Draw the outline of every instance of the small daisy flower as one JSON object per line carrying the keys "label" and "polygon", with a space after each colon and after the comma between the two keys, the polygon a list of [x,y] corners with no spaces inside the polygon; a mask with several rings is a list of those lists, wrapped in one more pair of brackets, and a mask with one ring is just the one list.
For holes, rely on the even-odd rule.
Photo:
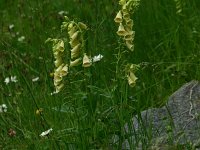
{"label": "small daisy flower", "polygon": [[7,78],[6,77],[4,81],[7,85],[10,81],[10,78],[8,77]]}
{"label": "small daisy flower", "polygon": [[15,78],[18,78],[15,76],[11,76],[11,79],[10,77],[11,82],[15,82],[15,83],[19,81]]}

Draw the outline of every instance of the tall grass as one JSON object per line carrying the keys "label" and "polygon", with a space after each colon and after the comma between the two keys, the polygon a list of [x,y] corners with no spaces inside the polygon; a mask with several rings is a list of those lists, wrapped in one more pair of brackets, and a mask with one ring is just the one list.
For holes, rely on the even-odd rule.
{"label": "tall grass", "polygon": [[[53,0],[35,1],[20,0],[9,2],[2,0],[0,3],[1,24],[0,31],[0,87],[1,93],[0,104],[5,103],[8,108],[7,113],[0,113],[0,149],[95,149],[110,149],[113,135],[117,135],[120,137],[116,144],[113,144],[114,149],[118,149],[122,143],[129,135],[124,134],[123,129],[125,123],[129,122],[133,115],[138,114],[146,108],[160,106],[168,99],[169,95],[184,83],[194,79],[199,79],[200,75],[199,68],[199,50],[200,46],[199,41],[200,34],[199,27],[200,26],[199,11],[200,2],[197,0],[188,1],[184,0],[183,2],[181,14],[177,14],[176,4],[174,0],[165,1],[151,0],[141,0],[139,9],[131,16],[135,23],[134,28],[136,34],[134,43],[135,47],[134,52],[129,54],[129,59],[123,58],[125,61],[136,64],[140,64],[140,68],[136,73],[138,78],[137,85],[133,88],[129,88],[125,76],[121,71],[124,67],[119,67],[116,73],[116,67],[121,57],[119,50],[125,50],[118,43],[118,37],[116,33],[118,27],[113,20],[117,12],[120,8],[118,2],[109,0],[93,1],[89,0],[85,1],[80,0],[68,1],[62,0],[58,2]],[[86,48],[91,51],[91,57],[100,54],[104,56],[102,60],[96,63],[89,68],[78,67],[71,70],[71,74],[64,79],[65,87],[59,94],[51,95],[54,90],[53,79],[50,75],[54,70],[53,60],[54,60],[50,45],[44,43],[47,38],[61,38],[66,36],[66,32],[60,32],[60,26],[64,20],[64,16],[58,13],[63,10],[67,12],[67,16],[81,21],[88,25]],[[18,82],[14,83],[4,84],[4,78],[16,75]],[[50,128],[54,130],[46,137],[40,137],[39,135]],[[15,130],[17,135],[9,135],[9,129]],[[31,82],[34,77],[39,77],[38,82]],[[21,42],[17,40],[22,36],[26,38]],[[39,114],[35,112],[41,108],[42,110]],[[15,28],[8,28],[13,24]],[[135,147],[134,142],[132,147]]]}

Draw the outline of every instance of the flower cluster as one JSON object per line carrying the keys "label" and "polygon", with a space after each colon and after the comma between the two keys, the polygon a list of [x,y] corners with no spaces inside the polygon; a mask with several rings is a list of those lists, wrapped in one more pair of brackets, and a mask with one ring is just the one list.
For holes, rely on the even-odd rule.
{"label": "flower cluster", "polygon": [[56,89],[55,93],[56,92],[57,93],[63,88],[64,84],[62,82],[63,77],[67,75],[68,73],[68,64],[64,64],[62,58],[63,53],[65,48],[64,47],[64,41],[59,39],[49,39],[46,41],[52,41],[53,43],[53,52],[55,60],[54,63],[56,68],[54,72],[54,85]]}
{"label": "flower cluster", "polygon": [[[67,21],[68,22],[63,22],[63,24],[61,28],[67,28],[68,33],[70,41],[69,42],[71,49],[70,51],[71,55],[70,63],[70,67],[78,66],[78,65],[82,64],[83,67],[90,67],[91,65],[90,57],[86,54],[84,50],[85,42],[83,36],[84,31],[87,30],[87,26],[84,23],[80,22],[77,23],[73,21]],[[66,19],[68,20],[68,18]]]}
{"label": "flower cluster", "polygon": [[115,22],[119,24],[118,30],[117,33],[120,36],[124,38],[127,48],[132,51],[134,50],[134,46],[133,41],[134,41],[135,31],[132,30],[134,24],[132,19],[130,18],[131,14],[135,11],[139,4],[139,1],[141,0],[120,0],[119,3],[122,7],[120,11],[117,14],[114,20]]}

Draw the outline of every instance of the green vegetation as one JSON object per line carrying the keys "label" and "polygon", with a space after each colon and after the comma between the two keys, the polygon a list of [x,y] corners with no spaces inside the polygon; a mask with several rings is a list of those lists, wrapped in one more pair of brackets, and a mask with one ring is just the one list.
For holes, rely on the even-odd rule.
{"label": "green vegetation", "polygon": [[[135,47],[133,52],[123,53],[127,48],[123,46],[123,42],[116,33],[118,29],[118,25],[113,21],[120,8],[117,0],[61,0],[57,1],[49,0],[38,1],[18,0],[12,1],[0,0],[0,7],[0,104],[6,104],[8,112],[0,113],[0,149],[86,149],[84,150],[93,149],[118,149],[121,145],[124,139],[128,137],[123,131],[124,124],[130,121],[133,115],[140,113],[143,110],[150,107],[158,107],[164,104],[170,95],[183,84],[194,79],[200,79],[200,73],[199,59],[200,53],[200,0],[182,0],[182,5],[177,6],[174,0],[141,0],[138,8],[131,17],[134,21],[134,26],[135,36],[134,43]],[[85,23],[88,27],[86,34],[85,47],[90,53],[92,57],[100,54],[104,56],[100,61],[95,63],[89,68],[84,68],[80,66],[71,69],[69,75],[63,78],[65,85],[61,92],[52,95],[51,93],[55,90],[52,74],[54,71],[54,58],[51,44],[44,42],[49,38],[53,38],[62,39],[67,37],[67,31],[60,30],[65,14],[71,19]],[[136,84],[133,88],[129,86],[124,72],[124,66],[128,63],[139,64],[140,68],[135,73],[138,78]],[[111,144],[111,139],[114,134],[119,136],[120,140],[116,144]],[[53,129],[48,136],[40,137],[41,133],[51,128]],[[12,76],[17,76],[12,81],[6,84],[5,79]],[[66,53],[71,48],[65,45]],[[32,82],[37,76],[39,80]],[[66,54],[66,64],[69,59]]]}

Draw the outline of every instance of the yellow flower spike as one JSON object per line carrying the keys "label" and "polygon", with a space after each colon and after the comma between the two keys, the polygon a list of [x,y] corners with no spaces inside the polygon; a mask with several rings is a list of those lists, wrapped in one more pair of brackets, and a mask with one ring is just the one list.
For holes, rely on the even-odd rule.
{"label": "yellow flower spike", "polygon": [[79,22],[78,21],[78,25],[82,30],[86,30],[88,28],[87,25],[83,24],[85,23]]}
{"label": "yellow flower spike", "polygon": [[77,66],[81,64],[81,60],[83,59],[80,58],[75,59],[74,61],[70,61],[70,67],[72,67]]}
{"label": "yellow flower spike", "polygon": [[134,44],[132,44],[132,40],[126,40],[126,45],[128,48],[129,49],[132,51],[134,50]]}
{"label": "yellow flower spike", "polygon": [[85,67],[90,67],[92,63],[91,62],[91,61],[87,55],[86,54],[85,52],[83,58],[83,62],[82,66]]}
{"label": "yellow flower spike", "polygon": [[61,90],[64,86],[63,82],[62,84],[61,84],[57,86],[56,87],[56,93],[60,92]]}
{"label": "yellow flower spike", "polygon": [[71,51],[71,57],[72,59],[78,57],[79,55],[79,53],[81,45],[80,43],[76,45]]}
{"label": "yellow flower spike", "polygon": [[136,84],[136,80],[138,79],[133,72],[129,72],[131,73],[128,75],[128,84],[132,87],[134,87]]}
{"label": "yellow flower spike", "polygon": [[123,23],[120,23],[117,33],[119,36],[125,36],[126,34],[126,32],[123,25],[121,24]]}
{"label": "yellow flower spike", "polygon": [[121,9],[117,14],[114,20],[116,23],[122,23],[123,20],[122,17]]}

